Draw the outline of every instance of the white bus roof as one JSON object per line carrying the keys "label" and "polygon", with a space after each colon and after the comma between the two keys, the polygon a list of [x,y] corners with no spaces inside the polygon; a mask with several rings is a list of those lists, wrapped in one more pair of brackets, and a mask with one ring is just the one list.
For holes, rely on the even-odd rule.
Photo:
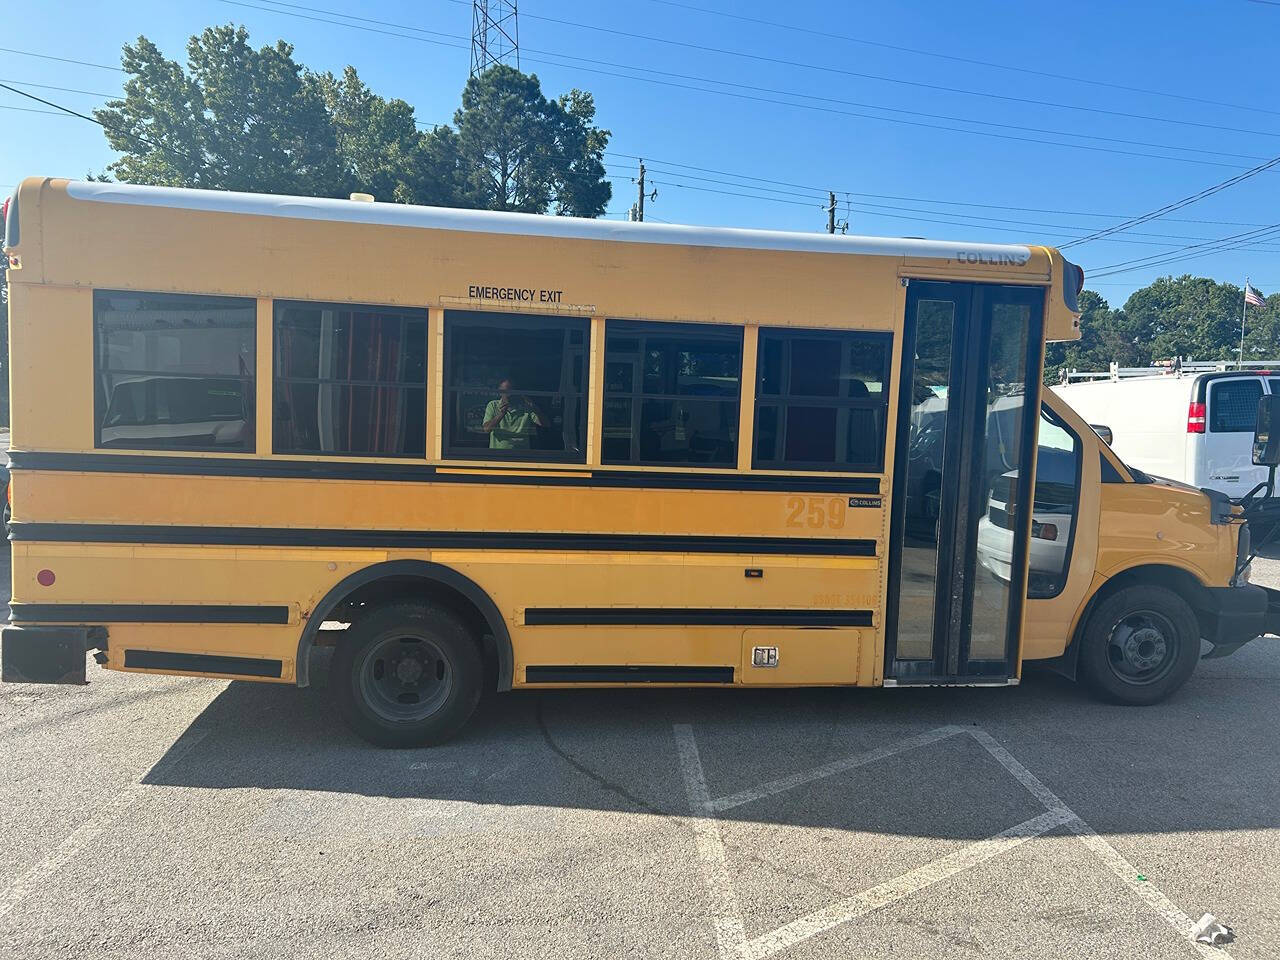
{"label": "white bus roof", "polygon": [[517,213],[484,211],[345,200],[95,182],[72,181],[67,184],[68,195],[77,200],[285,218],[473,232],[620,242],[821,253],[839,253],[894,257],[957,260],[965,263],[1022,266],[1031,258],[1030,247],[1023,245],[961,242],[899,238],[841,236],[780,231],[623,222]]}

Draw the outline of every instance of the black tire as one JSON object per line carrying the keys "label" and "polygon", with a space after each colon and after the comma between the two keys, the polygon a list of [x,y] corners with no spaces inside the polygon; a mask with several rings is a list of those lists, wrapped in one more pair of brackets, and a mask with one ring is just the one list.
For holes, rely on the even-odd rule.
{"label": "black tire", "polygon": [[1095,606],[1083,628],[1078,666],[1080,679],[1096,697],[1110,702],[1129,705],[1149,705],[1162,701],[1181,687],[1192,674],[1201,653],[1200,627],[1192,609],[1181,596],[1162,586],[1140,584],[1121,589]]}
{"label": "black tire", "polygon": [[467,722],[479,702],[484,670],[478,645],[461,620],[445,608],[419,601],[396,601],[373,607],[353,622],[337,645],[331,670],[330,684],[341,718],[361,737],[381,747],[403,748],[432,745],[447,741]]}

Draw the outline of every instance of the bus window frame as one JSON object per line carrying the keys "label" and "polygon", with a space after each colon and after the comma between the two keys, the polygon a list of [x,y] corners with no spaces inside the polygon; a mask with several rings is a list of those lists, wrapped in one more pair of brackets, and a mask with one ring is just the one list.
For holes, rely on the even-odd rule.
{"label": "bus window frame", "polygon": [[[330,459],[376,459],[417,463],[427,460],[430,450],[426,416],[431,402],[429,383],[431,373],[428,360],[431,332],[428,309],[423,308],[361,302],[315,301],[292,298],[271,300],[271,398],[272,456],[279,456]],[[424,397],[424,445],[422,454],[345,451],[312,451],[281,448],[276,438],[275,405],[280,399],[275,387],[279,381],[320,385],[344,386],[387,387],[412,390],[420,388],[415,384],[407,382],[386,382],[317,377],[281,376],[276,369],[280,357],[278,332],[281,312],[291,307],[394,313],[406,318],[421,319],[424,325],[424,370],[422,386]]]}
{"label": "bus window frame", "polygon": [[[798,471],[859,475],[884,474],[891,434],[889,421],[891,406],[890,399],[896,384],[895,375],[900,375],[894,364],[894,331],[856,329],[844,327],[786,327],[761,325],[759,329],[754,375],[755,391],[751,436],[751,467],[753,471],[785,472]],[[802,339],[819,339],[833,336],[839,338],[859,338],[880,341],[885,345],[881,401],[840,397],[825,397],[793,394],[780,390],[779,394],[764,396],[760,389],[760,379],[763,369],[764,340],[768,337],[776,337],[784,342]],[[761,406],[772,406],[778,409],[780,426],[784,422],[786,409],[792,405],[804,406],[807,399],[810,406],[827,406],[836,409],[868,409],[881,414],[878,456],[874,464],[847,464],[790,460],[761,461],[758,454]],[[789,388],[791,375],[788,371],[785,376]],[[785,432],[782,443],[785,453]]]}
{"label": "bus window frame", "polygon": [[[646,400],[676,401],[686,399],[714,402],[728,402],[731,398],[724,396],[706,396],[646,393],[642,388],[611,396],[607,386],[607,372],[609,360],[608,345],[611,336],[638,337],[642,342],[651,334],[678,339],[719,339],[735,342],[738,350],[738,371],[737,390],[732,399],[736,405],[736,421],[740,424],[743,401],[743,380],[747,373],[745,365],[745,328],[743,324],[670,322],[625,318],[606,318],[604,332],[604,348],[601,354],[602,372],[602,388],[599,398],[601,419],[609,399],[624,399],[634,404],[641,404]],[[712,471],[720,473],[735,471],[744,438],[740,435],[735,438],[734,458],[727,464],[708,464],[695,462],[630,459],[621,462],[606,460],[602,443],[599,455],[599,466],[604,469],[624,469],[628,467],[658,467],[684,471]],[[633,407],[632,426],[638,425],[638,415]],[[636,443],[636,435],[633,431],[632,444]],[[643,371],[641,371],[641,388],[643,383]],[[644,350],[640,350],[642,364]]]}
{"label": "bus window frame", "polygon": [[[177,291],[137,290],[105,288],[92,288],[91,317],[93,395],[91,403],[93,422],[93,450],[106,452],[125,451],[169,456],[197,453],[213,453],[255,457],[261,411],[257,409],[258,363],[257,298],[223,294],[212,294]],[[104,297],[120,296],[141,298],[156,297],[197,298],[207,300],[244,301],[253,317],[253,362],[250,366],[251,373],[219,376],[203,375],[176,375],[171,379],[215,379],[240,381],[248,387],[244,394],[249,415],[247,421],[253,430],[244,448],[211,445],[189,446],[103,445],[102,432],[110,401],[110,397],[100,397],[99,380],[104,371],[101,362],[103,358],[98,306],[99,296]],[[126,370],[106,370],[110,373],[144,376],[157,376],[157,371]],[[99,409],[100,398],[105,404]]]}
{"label": "bus window frame", "polygon": [[360,451],[304,451],[280,448],[275,429],[275,405],[280,398],[274,386],[280,381],[340,387],[386,387],[415,390],[421,388],[407,381],[351,380],[321,376],[281,376],[275,367],[280,355],[279,321],[281,311],[293,307],[314,308],[318,310],[333,310],[385,312],[421,320],[424,334],[422,366],[422,413],[424,420],[432,399],[428,382],[432,376],[427,358],[431,341],[431,326],[428,313],[424,307],[403,307],[387,303],[365,303],[289,298],[271,301],[271,456],[332,458],[336,460],[379,460],[420,462],[427,460],[430,449],[430,437],[424,425],[421,457],[411,453],[368,453]]}
{"label": "bus window frame", "polygon": [[[1058,588],[1054,593],[1031,597],[1030,588],[1030,557],[1028,557],[1026,600],[1053,600],[1060,596],[1065,588],[1072,564],[1077,531],[1079,526],[1081,491],[1085,453],[1084,438],[1077,434],[1066,421],[1041,399],[1041,415],[1073,439],[1077,453],[1075,458],[1074,499],[1071,522],[1060,581]],[[1032,488],[1032,516],[1035,512],[1034,490],[1035,480],[1039,479],[1034,477]],[[1037,458],[1040,444],[1039,431],[1037,428],[1036,449]]]}
{"label": "bus window frame", "polygon": [[[443,339],[441,361],[440,407],[438,421],[441,459],[447,461],[487,462],[494,464],[550,464],[587,465],[589,416],[588,409],[594,397],[591,381],[591,318],[586,316],[533,314],[514,311],[465,309],[444,309],[442,320]],[[493,318],[494,325],[518,323],[531,329],[555,327],[563,331],[577,329],[573,324],[582,323],[582,385],[578,394],[580,401],[579,427],[580,451],[530,450],[495,450],[489,447],[471,448],[452,446],[453,434],[451,394],[465,395],[487,389],[496,396],[499,387],[496,383],[486,388],[472,388],[453,386],[450,375],[450,362],[456,348],[456,332],[460,326],[484,326],[480,318]],[[523,394],[567,396],[563,393],[522,389]]]}

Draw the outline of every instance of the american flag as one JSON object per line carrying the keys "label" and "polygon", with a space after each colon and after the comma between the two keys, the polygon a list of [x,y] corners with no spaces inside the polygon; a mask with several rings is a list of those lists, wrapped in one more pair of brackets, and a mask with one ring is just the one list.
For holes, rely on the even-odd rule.
{"label": "american flag", "polygon": [[1246,280],[1244,295],[1245,302],[1249,305],[1260,307],[1265,306],[1265,300],[1263,295]]}

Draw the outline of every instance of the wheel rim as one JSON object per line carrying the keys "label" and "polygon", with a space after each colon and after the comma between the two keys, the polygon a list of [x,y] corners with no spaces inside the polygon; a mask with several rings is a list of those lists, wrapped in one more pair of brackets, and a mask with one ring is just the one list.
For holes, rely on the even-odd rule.
{"label": "wheel rim", "polygon": [[1153,684],[1163,679],[1172,670],[1182,646],[1178,634],[1169,618],[1159,612],[1143,610],[1128,614],[1113,627],[1108,638],[1107,652],[1109,665],[1114,675],[1127,684],[1142,686]]}
{"label": "wheel rim", "polygon": [[394,722],[412,722],[424,720],[440,709],[452,690],[454,677],[452,664],[442,648],[431,639],[417,636],[392,634],[371,645],[358,666],[357,681],[362,699],[379,718]]}

